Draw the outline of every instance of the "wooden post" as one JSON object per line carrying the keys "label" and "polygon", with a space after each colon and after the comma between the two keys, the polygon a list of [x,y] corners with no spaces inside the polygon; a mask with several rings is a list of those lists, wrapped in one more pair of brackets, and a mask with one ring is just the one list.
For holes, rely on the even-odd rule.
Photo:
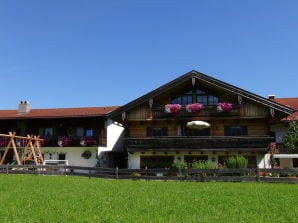
{"label": "wooden post", "polygon": [[178,179],[181,180],[182,179],[182,175],[181,166],[179,166],[179,168]]}
{"label": "wooden post", "polygon": [[13,149],[14,154],[16,161],[18,165],[22,165],[21,164],[14,140],[15,136],[16,133],[9,132],[9,135],[0,134],[0,136],[10,138],[9,141],[9,142],[6,147],[3,155],[0,161],[0,165],[2,165],[5,159],[7,154],[10,149]]}
{"label": "wooden post", "polygon": [[256,171],[257,177],[256,178],[257,182],[260,182],[260,170],[258,166],[257,165]]}
{"label": "wooden post", "polygon": [[119,179],[119,169],[120,168],[116,167],[115,172],[115,179]]}
{"label": "wooden post", "polygon": [[149,167],[145,166],[145,172],[146,180],[148,180],[148,168]]}

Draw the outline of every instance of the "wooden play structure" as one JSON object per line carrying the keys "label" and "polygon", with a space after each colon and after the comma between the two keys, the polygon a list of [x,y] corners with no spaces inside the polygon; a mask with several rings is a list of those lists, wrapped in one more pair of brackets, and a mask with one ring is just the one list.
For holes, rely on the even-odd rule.
{"label": "wooden play structure", "polygon": [[38,137],[40,136],[27,135],[27,137],[21,136],[17,136],[16,133],[9,132],[9,134],[0,134],[0,138],[5,140],[4,141],[3,146],[5,146],[5,148],[2,157],[1,155],[0,165],[3,165],[6,157],[11,149],[13,152],[13,159],[17,165],[32,164],[38,165],[42,165],[44,160],[40,149],[40,142],[43,140]]}

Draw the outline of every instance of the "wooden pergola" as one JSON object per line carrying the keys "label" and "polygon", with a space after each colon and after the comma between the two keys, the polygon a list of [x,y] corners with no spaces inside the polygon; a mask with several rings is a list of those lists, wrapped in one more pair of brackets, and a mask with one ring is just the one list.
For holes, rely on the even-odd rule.
{"label": "wooden pergola", "polygon": [[[14,158],[16,162],[17,165],[27,164],[33,162],[36,164],[34,165],[39,165],[43,164],[43,157],[40,148],[40,141],[42,141],[43,140],[38,137],[40,136],[27,135],[27,137],[21,136],[17,136],[15,132],[9,132],[9,134],[0,134],[0,137],[2,137],[6,138],[8,143],[5,147],[5,149],[0,161],[0,165],[3,165],[3,161],[4,162],[7,155],[10,150],[13,150]],[[23,144],[22,144],[18,147],[16,141],[17,140],[23,140]],[[21,159],[18,152],[18,148],[22,148],[21,153]]]}

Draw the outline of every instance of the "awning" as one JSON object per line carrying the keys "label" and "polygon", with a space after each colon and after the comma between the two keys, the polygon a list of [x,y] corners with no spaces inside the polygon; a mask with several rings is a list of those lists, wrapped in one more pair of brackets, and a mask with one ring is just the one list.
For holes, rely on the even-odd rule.
{"label": "awning", "polygon": [[187,127],[191,128],[200,129],[209,128],[211,126],[208,122],[200,121],[189,121],[191,122],[187,122]]}

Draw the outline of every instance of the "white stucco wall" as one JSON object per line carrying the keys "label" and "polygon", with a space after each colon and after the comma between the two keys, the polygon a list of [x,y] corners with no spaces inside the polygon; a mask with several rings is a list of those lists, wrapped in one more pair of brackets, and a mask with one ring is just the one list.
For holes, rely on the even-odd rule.
{"label": "white stucco wall", "polygon": [[111,151],[115,152],[119,152],[123,151],[123,144],[122,146],[123,138],[124,128],[120,123],[114,122],[110,119],[108,119],[105,124],[106,125],[107,133],[107,146],[105,147],[98,147],[98,152],[97,150],[99,161],[99,165],[102,167],[108,167],[108,156],[105,152]]}
{"label": "white stucco wall", "polygon": [[[128,168],[131,169],[139,169],[140,167],[141,162],[140,161],[140,157],[142,154],[138,152],[134,153],[128,153]],[[270,154],[265,154],[265,156],[260,155],[256,155],[256,162],[259,168],[270,168]],[[203,154],[208,156],[208,160],[213,162],[218,163],[218,157],[221,156],[228,156],[224,153],[220,153],[216,154],[210,153],[205,153]],[[174,160],[178,159],[183,160],[185,155],[190,155],[187,153],[181,153],[178,155],[175,153],[171,152],[167,154],[170,155],[174,156]],[[237,155],[237,153],[229,153],[228,157],[229,156]],[[192,153],[192,155],[202,155],[199,153]],[[163,153],[159,154],[157,153],[156,155],[158,156],[163,155]],[[152,154],[148,153],[143,155],[151,155],[152,157]],[[241,154],[245,156],[246,154],[245,154]],[[247,154],[247,155],[251,155],[249,154]]]}
{"label": "white stucco wall", "polygon": [[[68,160],[68,165],[80,166],[89,167],[95,167],[98,161],[97,156],[97,147],[41,147],[41,151],[44,155],[44,160],[58,160],[58,157],[60,153],[65,154],[66,160]],[[92,155],[89,159],[84,159],[86,158],[82,157],[82,153],[87,150],[90,151]]]}
{"label": "white stucco wall", "polygon": [[98,147],[98,154],[99,156],[101,152],[108,151],[118,151],[122,149],[123,148],[117,148],[117,143],[121,142],[122,140],[122,135],[124,131],[124,127],[119,123],[114,122],[110,119],[108,119],[105,124],[106,125],[107,133],[107,146],[105,147]]}
{"label": "white stucco wall", "polygon": [[138,154],[133,154],[129,153],[128,156],[128,168],[131,169],[139,169],[140,167],[140,155]]}

